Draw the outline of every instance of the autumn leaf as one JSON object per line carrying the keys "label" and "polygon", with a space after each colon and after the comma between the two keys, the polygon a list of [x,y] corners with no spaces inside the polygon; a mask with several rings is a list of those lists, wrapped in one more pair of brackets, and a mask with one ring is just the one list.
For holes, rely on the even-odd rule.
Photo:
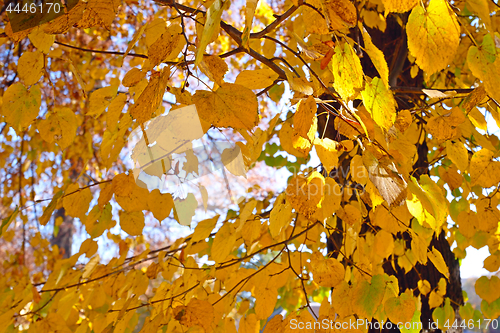
{"label": "autumn leaf", "polygon": [[78,125],[78,119],[71,109],[66,107],[64,108],[60,108],[53,113],[52,113],[45,119],[40,121],[37,128],[42,138],[46,141],[50,143],[55,141],[62,149],[66,149],[74,141]]}
{"label": "autumn leaf", "polygon": [[38,82],[42,75],[44,67],[44,55],[40,52],[25,52],[19,59],[18,66],[18,70],[20,78],[21,78],[26,86],[30,86]]}
{"label": "autumn leaf", "polygon": [[471,70],[472,74],[484,82],[485,89],[490,96],[496,99],[500,99],[500,75],[496,69],[500,68],[500,61],[497,55],[496,44],[491,35],[486,34],[483,39],[481,45],[477,46],[474,45],[469,48],[467,55],[467,62]]}
{"label": "autumn leaf", "polygon": [[273,238],[277,237],[282,231],[290,222],[290,219],[292,215],[292,207],[289,202],[286,201],[286,197],[283,192],[276,200],[272,211],[271,211],[269,223],[270,224],[269,229],[270,233]]}
{"label": "autumn leaf", "polygon": [[490,278],[483,276],[476,281],[475,286],[475,290],[478,296],[485,300],[486,302],[491,303],[500,298],[500,279],[496,276],[491,276]]}
{"label": "autumn leaf", "polygon": [[392,297],[385,301],[384,305],[384,309],[389,319],[393,322],[410,322],[416,310],[415,300],[411,294],[405,292],[398,297]]}
{"label": "autumn leaf", "polygon": [[137,120],[138,123],[143,123],[151,119],[152,115],[161,104],[169,76],[169,69],[164,69],[159,72],[153,73],[147,86],[136,101],[129,109],[129,111],[133,118]]}
{"label": "autumn leaf", "polygon": [[297,175],[292,178],[289,183],[286,190],[287,199],[295,210],[308,217],[312,215],[317,209],[323,198],[325,179],[318,171],[313,172],[307,177],[303,175]]}
{"label": "autumn leaf", "polygon": [[[389,71],[387,63],[384,56],[383,52],[378,49],[373,43],[370,36],[364,27],[362,30],[363,39],[365,44],[365,49],[378,72],[382,81],[387,88],[389,88]],[[386,11],[391,11],[386,5]],[[394,4],[394,0],[389,2]],[[418,2],[414,1],[415,5]]]}
{"label": "autumn leaf", "polygon": [[31,90],[26,89],[24,85],[20,83],[16,83],[8,87],[3,96],[3,104],[1,110],[6,122],[13,127],[16,132],[20,134],[23,131],[34,121],[38,114],[41,103],[41,92],[39,86],[34,86],[29,89]]}
{"label": "autumn leaf", "polygon": [[339,29],[345,27],[351,28],[355,26],[357,22],[357,12],[355,7],[350,1],[346,0],[322,0],[321,3],[327,24],[330,30],[334,30]]}
{"label": "autumn leaf", "polygon": [[479,185],[485,188],[491,187],[496,185],[500,180],[500,162],[493,160],[495,155],[491,150],[483,149],[474,153],[470,162],[470,168],[471,186]]}
{"label": "autumn leaf", "polygon": [[363,87],[363,72],[359,58],[354,52],[351,46],[347,43],[335,45],[335,53],[329,65],[334,77],[334,88],[344,100],[348,100],[355,96],[357,92]]}
{"label": "autumn leaf", "polygon": [[272,70],[268,69],[258,69],[256,70],[245,70],[240,73],[236,78],[235,83],[236,84],[243,86],[249,89],[264,89],[272,85],[275,80],[280,76]]}
{"label": "autumn leaf", "polygon": [[251,129],[257,124],[258,118],[258,106],[255,94],[247,88],[236,84],[225,83],[220,88],[213,92],[199,90],[193,97],[194,102],[201,118],[210,123],[219,127],[231,127],[237,129]]}
{"label": "autumn leaf", "polygon": [[314,252],[311,257],[311,267],[314,279],[320,286],[333,288],[339,284],[344,278],[345,271],[343,265],[333,258],[325,258],[320,252]]}
{"label": "autumn leaf", "polygon": [[182,28],[178,25],[172,25],[151,45],[149,46],[148,51],[149,59],[152,66],[156,66],[165,60],[175,58],[179,54],[180,50],[178,46],[182,38],[181,31],[182,33]]}
{"label": "autumn leaf", "polygon": [[364,105],[369,112],[376,124],[385,130],[388,130],[394,123],[396,118],[395,101],[391,92],[383,82],[378,78],[376,77],[366,84],[365,88],[361,93]]}
{"label": "autumn leaf", "polygon": [[214,320],[214,310],[212,306],[208,301],[204,300],[192,299],[187,306],[180,306],[174,307],[173,312],[174,318],[178,321],[183,325],[187,327],[199,326],[203,327],[206,332]]}
{"label": "autumn leaf", "polygon": [[66,190],[63,199],[63,206],[65,209],[66,214],[75,217],[83,218],[89,209],[89,205],[92,199],[92,194],[89,188],[80,189],[79,185],[75,183],[70,185]]}
{"label": "autumn leaf", "polygon": [[431,0],[427,8],[421,6],[417,6],[412,10],[408,19],[407,29],[408,41],[408,48],[412,55],[416,58],[416,62],[421,69],[431,74],[444,69],[453,58],[460,42],[460,29],[455,15],[448,6],[447,2],[443,0]]}
{"label": "autumn leaf", "polygon": [[211,80],[219,85],[223,85],[224,79],[223,81],[224,76],[228,70],[228,66],[224,60],[217,56],[205,56],[199,66],[201,71]]}
{"label": "autumn leaf", "polygon": [[142,211],[128,212],[120,211],[119,213],[120,221],[120,225],[123,231],[132,236],[137,236],[141,234],[145,225],[144,215]]}
{"label": "autumn leaf", "polygon": [[170,215],[170,213],[174,205],[174,202],[170,193],[161,193],[158,189],[154,189],[149,195],[147,199],[147,204],[149,209],[153,214],[158,221],[160,222]]}
{"label": "autumn leaf", "polygon": [[308,139],[312,141],[317,131],[316,105],[316,103],[313,97],[309,96],[306,100],[302,100],[298,102],[297,110],[294,117],[294,128],[301,137]]}
{"label": "autumn leaf", "polygon": [[384,6],[385,10],[386,13],[391,12],[403,13],[408,11],[415,7],[418,3],[418,1],[416,0],[383,0],[382,2]]}

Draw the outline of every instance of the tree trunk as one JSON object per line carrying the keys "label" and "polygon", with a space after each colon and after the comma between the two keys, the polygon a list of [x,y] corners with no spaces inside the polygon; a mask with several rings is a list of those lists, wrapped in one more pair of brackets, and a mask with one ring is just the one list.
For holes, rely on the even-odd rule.
{"label": "tree trunk", "polygon": [[[410,74],[411,65],[407,58],[408,51],[406,41],[406,33],[393,15],[387,16],[387,27],[384,33],[375,29],[368,31],[372,38],[373,43],[385,54],[390,71],[389,80],[392,88],[399,86],[424,88],[423,83],[423,76],[421,70],[413,79]],[[415,290],[414,295],[418,297],[420,293],[417,287],[418,280],[428,280],[433,290],[437,286],[439,281],[443,276],[429,260],[426,266],[417,263],[415,268],[406,273],[404,269],[397,265],[397,259],[395,254],[383,263],[384,270],[387,274],[396,276],[399,282],[400,293],[408,289]],[[433,238],[428,250],[435,248],[441,253],[449,269],[450,277],[447,281],[447,288],[445,298],[449,297],[456,314],[456,319],[460,320],[458,316],[458,305],[463,305],[463,299],[459,263],[452,251],[444,231],[437,236]],[[343,139],[334,127],[334,121],[321,104],[318,107],[318,134],[338,142]],[[418,156],[414,165],[412,175],[419,180],[421,175],[429,173],[429,166],[427,158],[428,149],[425,141],[417,147]],[[337,258],[343,243],[343,221],[337,217],[337,231],[330,236],[327,243],[329,256]],[[429,308],[429,294],[422,297],[421,320],[424,331],[441,332],[430,327],[433,309]],[[419,101],[410,96],[403,94],[395,94],[398,111],[414,107]],[[365,75],[374,77],[379,75],[371,61],[367,55],[359,54]],[[339,158],[339,168],[349,168],[351,157],[347,154],[341,154]],[[411,249],[411,237],[408,232],[398,233],[397,237],[406,241],[406,247]],[[342,185],[346,186],[346,181],[338,177],[344,173],[334,170],[330,174]],[[355,29],[351,31],[350,37],[359,42],[360,32]],[[358,236],[374,231],[365,224]],[[333,100],[332,96],[326,94],[320,97],[324,100]],[[392,330],[384,329],[383,331],[399,331],[394,324]],[[399,16],[405,22],[408,15],[403,14]],[[380,330],[370,329],[369,333],[381,332]],[[332,105],[339,111],[341,105]],[[366,205],[367,211],[371,210],[370,206]]]}

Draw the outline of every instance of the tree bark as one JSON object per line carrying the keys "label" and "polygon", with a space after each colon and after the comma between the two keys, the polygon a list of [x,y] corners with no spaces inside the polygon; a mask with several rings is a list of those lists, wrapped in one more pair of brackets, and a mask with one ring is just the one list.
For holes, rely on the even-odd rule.
{"label": "tree bark", "polygon": [[[423,74],[421,70],[413,79],[410,74],[411,65],[407,57],[408,51],[406,41],[406,33],[393,14],[387,17],[387,27],[384,33],[375,29],[367,29],[374,43],[385,55],[390,71],[390,80],[391,88],[395,88],[395,85],[423,88]],[[406,273],[404,269],[397,265],[397,258],[394,254],[384,262],[383,267],[387,274],[396,276],[399,282],[399,288],[401,293],[408,289],[415,290],[414,295],[418,297],[420,293],[417,287],[418,280],[428,280],[432,288],[437,287],[439,280],[444,277],[429,260],[425,267],[418,262],[414,269]],[[445,298],[449,297],[458,319],[458,307],[464,303],[463,299],[459,263],[452,251],[444,231],[432,238],[428,251],[434,248],[441,253],[449,269],[450,277],[447,281],[447,288]],[[334,115],[327,116],[324,106],[320,104],[317,111],[318,119],[318,134],[339,142],[342,138],[334,127]],[[428,150],[425,140],[422,144],[417,144],[417,157],[413,169],[412,175],[418,179],[421,175],[429,173]],[[329,256],[337,258],[343,243],[343,221],[337,218],[337,229],[329,238],[327,244]],[[424,331],[440,332],[440,330],[434,330],[429,326],[433,322],[432,315],[433,309],[429,309],[429,295],[421,297],[422,305],[420,317]],[[395,97],[398,104],[398,111],[411,108],[418,103],[413,97],[403,94],[396,94]],[[370,77],[380,76],[372,63],[366,54],[358,54],[365,74]],[[339,157],[339,168],[349,168],[351,158],[348,154],[344,154]],[[407,248],[411,248],[411,235],[407,232],[397,234],[398,238],[405,240]],[[365,224],[362,228],[359,236],[374,231]],[[333,170],[328,176],[335,175],[337,181],[342,185],[343,180],[338,178],[339,170]],[[356,37],[360,32],[353,28],[350,37],[357,41]],[[333,100],[332,96],[322,95],[322,100]],[[404,23],[407,18],[407,14],[399,16]],[[396,327],[391,330],[385,328],[381,331],[400,331]],[[369,333],[381,332],[380,330],[370,329]],[[341,105],[332,105],[338,110]],[[372,208],[366,205],[368,211]]]}

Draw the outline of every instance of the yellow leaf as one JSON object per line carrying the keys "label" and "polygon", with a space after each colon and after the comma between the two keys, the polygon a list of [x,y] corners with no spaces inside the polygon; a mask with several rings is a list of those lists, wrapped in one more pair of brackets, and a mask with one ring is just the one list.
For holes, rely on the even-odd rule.
{"label": "yellow leaf", "polygon": [[120,94],[115,97],[108,107],[108,111],[106,114],[106,122],[107,130],[114,132],[119,129],[119,121],[122,114],[122,110],[127,102],[127,94]]}
{"label": "yellow leaf", "polygon": [[[313,34],[329,34],[330,30],[323,15],[315,9],[308,7],[302,7],[303,14],[303,21],[309,23],[305,25],[306,35]],[[331,26],[331,29],[339,29],[343,28],[343,26]],[[315,8],[319,8],[320,4],[318,0]],[[332,24],[336,22],[331,22]]]}
{"label": "yellow leaf", "polygon": [[91,192],[89,188],[81,189],[77,183],[73,183],[66,190],[63,199],[63,206],[67,215],[68,215],[82,219],[89,209],[89,205],[93,197]]}
{"label": "yellow leaf", "polygon": [[204,56],[203,60],[200,64],[200,70],[212,81],[218,84],[219,86],[223,84],[223,80],[224,76],[228,70],[228,65],[223,59],[218,56]]}
{"label": "yellow leaf", "polygon": [[442,330],[446,330],[448,325],[445,323],[452,323],[456,322],[455,319],[455,310],[451,307],[449,298],[446,298],[445,303],[446,304],[442,307],[437,308],[433,311],[432,316],[433,322],[437,323],[438,328]]}
{"label": "yellow leaf", "polygon": [[286,189],[287,202],[288,200],[294,209],[307,217],[309,217],[314,214],[323,198],[325,182],[324,177],[318,172],[314,170],[307,178],[303,175],[297,175],[292,178]]}
{"label": "yellow leaf", "polygon": [[247,49],[248,49],[249,38],[251,30],[253,18],[254,18],[258,0],[246,0],[245,13],[245,25],[242,36],[242,46]]}
{"label": "yellow leaf", "polygon": [[200,326],[206,331],[210,328],[214,320],[214,307],[207,300],[191,299],[187,306],[178,306],[173,308],[173,312],[174,318],[178,321],[183,325],[187,327]]}
{"label": "yellow leaf", "polygon": [[321,3],[324,15],[328,26],[330,30],[336,30],[340,28],[345,27],[352,28],[356,26],[357,20],[357,12],[356,8],[352,2],[348,0],[322,0]]}
{"label": "yellow leaf", "polygon": [[40,133],[40,136],[46,141],[50,143],[55,141],[62,149],[67,148],[73,141],[76,135],[76,131],[78,126],[77,117],[70,108],[64,107],[60,108],[56,108],[54,113],[52,113],[44,120],[40,121],[37,127]]}
{"label": "yellow leaf", "polygon": [[408,110],[402,110],[398,112],[394,126],[402,133],[403,133],[409,128],[412,123],[412,119],[411,112]]}
{"label": "yellow leaf", "polygon": [[131,193],[127,196],[121,196],[115,193],[115,199],[117,202],[125,211],[130,212],[146,210],[148,209],[148,200],[149,192],[148,190],[137,185],[135,185]]}
{"label": "yellow leaf", "polygon": [[457,218],[457,222],[459,227],[460,233],[464,236],[468,238],[472,238],[475,234],[477,230],[475,229],[479,227],[478,217],[476,213],[471,211],[471,212],[462,211],[458,214]]}
{"label": "yellow leaf", "polygon": [[218,263],[223,262],[228,256],[232,251],[236,241],[235,233],[232,232],[232,225],[229,223],[225,223],[219,230],[215,236],[212,246],[211,256],[214,261]]}
{"label": "yellow leaf", "polygon": [[19,76],[26,86],[30,86],[38,82],[43,72],[44,66],[44,58],[43,54],[39,51],[33,52],[24,52],[19,59],[18,64],[18,72]]}
{"label": "yellow leaf", "polygon": [[463,176],[458,173],[458,168],[454,165],[452,165],[447,169],[441,166],[438,169],[439,174],[443,180],[447,183],[452,191],[461,186],[463,181]]}
{"label": "yellow leaf", "polygon": [[28,91],[22,83],[17,82],[8,87],[3,96],[3,104],[1,109],[2,113],[5,117],[5,121],[19,134],[29,127],[29,126],[38,115],[41,103],[41,92],[38,85],[33,86]]}
{"label": "yellow leaf", "polygon": [[144,215],[142,211],[128,212],[120,211],[119,213],[120,223],[121,229],[131,236],[138,236],[142,234],[145,223]]}
{"label": "yellow leaf", "polygon": [[497,56],[496,44],[493,38],[490,34],[486,34],[483,39],[482,44],[478,47],[473,45],[469,49],[467,55],[467,63],[473,75],[484,82],[484,86],[488,94],[493,98],[499,101],[500,97],[500,57]]}
{"label": "yellow leaf", "polygon": [[364,185],[367,183],[368,177],[368,172],[366,168],[363,164],[362,156],[358,155],[355,155],[352,159],[350,165],[350,173],[353,180],[354,181],[359,184]]}
{"label": "yellow leaf", "polygon": [[491,151],[485,148],[484,148],[479,151],[475,152],[472,157],[470,164],[470,176],[471,186],[478,185],[485,188],[496,186],[500,181],[500,162],[492,160],[496,155]]}
{"label": "yellow leaf", "polygon": [[273,82],[280,76],[276,72],[270,69],[259,69],[255,70],[244,70],[236,77],[235,84],[241,85],[249,89],[263,89],[273,84]]}
{"label": "yellow leaf", "polygon": [[294,116],[294,128],[300,136],[309,140],[312,141],[317,131],[316,105],[315,100],[313,96],[309,96],[307,99],[299,101],[296,112]]}
{"label": "yellow leaf", "polygon": [[195,214],[195,211],[198,205],[198,203],[193,193],[189,193],[185,199],[174,199],[174,206],[175,208],[174,213],[174,217],[181,225],[190,226],[192,218]]}
{"label": "yellow leaf", "polygon": [[425,280],[419,280],[417,284],[419,290],[422,295],[427,295],[431,290],[432,289],[430,284],[429,281]]}
{"label": "yellow leaf", "polygon": [[148,47],[148,53],[149,59],[151,66],[155,66],[159,64],[165,60],[169,60],[174,58],[178,55],[180,51],[179,47],[178,47],[182,37],[182,28],[176,24],[169,27],[153,44]]}
{"label": "yellow leaf", "polygon": [[129,71],[126,73],[122,81],[122,85],[126,87],[129,87],[134,86],[138,83],[145,77],[145,73],[143,72],[139,69],[134,67]]}
{"label": "yellow leaf", "polygon": [[403,293],[398,297],[393,297],[388,299],[384,304],[384,309],[390,321],[394,323],[400,322],[405,323],[411,322],[416,308],[415,300],[411,294],[407,293]]}
{"label": "yellow leaf", "polygon": [[467,149],[462,142],[458,141],[446,141],[446,152],[447,156],[457,167],[463,174],[469,165],[468,154]]}
{"label": "yellow leaf", "polygon": [[113,178],[112,182],[113,188],[113,192],[120,196],[130,196],[133,191],[136,185],[133,176],[122,173],[122,174],[117,175]]}
{"label": "yellow leaf", "polygon": [[376,124],[385,130],[389,130],[396,120],[396,104],[392,92],[383,83],[378,77],[376,77],[366,84],[365,88],[361,93],[364,105],[369,112]]}
{"label": "yellow leaf", "polygon": [[487,0],[467,0],[466,3],[467,8],[471,10],[474,14],[475,12],[483,22],[485,24],[486,28],[488,31],[492,31],[490,12],[488,2]]}
{"label": "yellow leaf", "polygon": [[[125,52],[124,57],[126,57],[135,45],[139,39],[140,38],[141,38],[145,30],[149,25],[148,24],[144,24],[136,31],[132,39],[128,44],[127,48]],[[148,46],[151,44],[147,44]]]}
{"label": "yellow leaf", "polygon": [[359,58],[355,53],[351,46],[347,43],[335,45],[335,53],[329,65],[334,77],[334,81],[333,85],[335,89],[344,100],[351,100],[363,86],[363,79],[364,75]]}
{"label": "yellow leaf", "polygon": [[133,105],[128,109],[133,118],[140,124],[151,119],[153,112],[155,112],[161,104],[169,76],[169,72],[168,67],[166,67],[158,72],[153,72],[147,86]]}
{"label": "yellow leaf", "polygon": [[159,189],[154,189],[149,195],[147,202],[149,210],[153,213],[154,217],[160,222],[170,215],[171,211],[174,206],[174,202],[171,193],[161,193]]}
{"label": "yellow leaf", "polygon": [[198,90],[193,97],[193,100],[196,105],[200,118],[218,127],[231,127],[235,129],[245,129],[250,130],[257,125],[258,119],[258,104],[256,96],[251,90],[242,86],[235,84],[224,83],[217,91],[213,92]]}
{"label": "yellow leaf", "polygon": [[455,107],[449,111],[442,109],[438,110],[443,114],[432,117],[427,123],[427,128],[430,134],[440,141],[451,139],[455,139],[461,135],[461,130],[457,127],[465,121],[465,116],[462,111],[459,107]]}
{"label": "yellow leaf", "polygon": [[219,216],[220,215],[216,215],[215,217],[201,221],[198,223],[196,227],[194,232],[191,237],[191,242],[194,243],[199,241],[204,240],[209,237],[212,231],[215,227],[217,223]]}
{"label": "yellow leaf", "polygon": [[100,116],[116,96],[118,90],[118,86],[112,86],[114,85],[101,88],[93,92],[90,96],[89,107],[86,115],[96,117]]}
{"label": "yellow leaf", "polygon": [[316,251],[311,256],[311,270],[313,274],[315,282],[320,286],[332,288],[336,286],[341,283],[344,279],[345,271],[344,267],[337,259],[333,258],[325,258],[324,255]]}
{"label": "yellow leaf", "polygon": [[121,1],[113,0],[89,0],[86,4],[82,19],[78,22],[77,27],[85,29],[92,27],[103,27],[110,31],[111,25],[115,18]]}
{"label": "yellow leaf", "polygon": [[280,140],[281,145],[285,151],[297,157],[306,157],[309,153],[312,147],[312,145],[310,141],[303,138],[291,127],[290,123],[287,122],[283,123],[278,135]]}
{"label": "yellow leaf", "polygon": [[437,269],[440,273],[441,273],[447,278],[449,278],[449,271],[445,261],[444,260],[442,255],[437,249],[433,248],[432,249],[432,250],[427,253],[428,258]]}
{"label": "yellow leaf", "polygon": [[206,14],[206,18],[201,39],[199,39],[197,51],[195,61],[195,65],[198,66],[201,62],[207,45],[211,42],[213,34],[219,27],[223,10],[225,3],[223,0],[215,0],[209,8]]}
{"label": "yellow leaf", "polygon": [[265,327],[263,333],[283,333],[284,331],[284,325],[283,318],[281,314],[278,314],[274,316],[267,322]]}
{"label": "yellow leaf", "polygon": [[374,251],[379,257],[383,258],[387,258],[393,252],[394,248],[394,240],[392,234],[382,229],[382,230],[378,231],[376,235],[375,236],[373,245],[374,247]]}
{"label": "yellow leaf", "polygon": [[454,57],[460,41],[460,28],[456,19],[455,15],[448,6],[446,0],[431,0],[428,7],[426,9],[421,6],[417,6],[411,11],[406,28],[408,39],[408,49],[415,58],[418,66],[430,75],[447,67]]}
{"label": "yellow leaf", "polygon": [[358,208],[351,204],[346,204],[346,205],[342,207],[338,212],[337,210],[337,215],[346,223],[351,226],[355,225],[355,224],[360,222],[362,217],[361,214],[360,210]]}
{"label": "yellow leaf", "polygon": [[404,13],[412,9],[418,4],[418,0],[382,0],[382,2],[384,6],[386,15],[391,12]]}
{"label": "yellow leaf", "polygon": [[328,138],[318,139],[314,141],[314,145],[318,156],[324,168],[330,173],[332,169],[338,166],[338,143]]}
{"label": "yellow leaf", "polygon": [[432,291],[429,297],[429,306],[431,309],[435,308],[439,306],[443,303],[443,296],[442,296],[437,293],[438,292]]}
{"label": "yellow leaf", "polygon": [[276,200],[273,208],[270,214],[269,224],[269,230],[273,239],[280,235],[283,229],[291,223],[292,213],[292,207],[289,202],[286,201],[286,197],[285,193],[281,193]]}
{"label": "yellow leaf", "polygon": [[483,114],[475,107],[473,107],[468,114],[469,119],[476,128],[486,132],[487,130],[487,123]]}
{"label": "yellow leaf", "polygon": [[[79,2],[71,8],[71,5],[69,12],[62,15],[53,20],[46,23],[41,26],[42,29],[45,33],[53,35],[58,34],[62,34],[68,30],[81,20],[84,11],[87,3]],[[69,1],[68,4],[72,4]]]}
{"label": "yellow leaf", "polygon": [[[55,209],[58,205],[60,201],[61,196],[63,195],[63,190],[59,190],[53,197],[49,204],[44,210],[42,215],[40,219],[40,224],[42,225],[46,225],[50,219],[51,216]],[[0,231],[2,231],[3,225],[3,223],[1,228],[0,226]],[[14,217],[15,214],[10,215]]]}
{"label": "yellow leaf", "polygon": [[323,221],[327,218],[332,216],[334,212],[341,208],[340,207],[343,191],[342,187],[331,178],[327,177],[325,180],[324,197],[320,204],[322,208],[318,211],[321,215],[317,218],[322,221]]}
{"label": "yellow leaf", "polygon": [[[85,266],[82,276],[83,279],[88,279],[91,275],[99,263],[100,258],[98,254],[90,260]],[[72,305],[73,304],[69,305],[72,306]]]}
{"label": "yellow leaf", "polygon": [[263,284],[258,285],[255,291],[255,312],[257,320],[268,319],[272,314],[274,310],[278,296],[278,290],[275,288],[267,288],[265,283],[261,283]]}
{"label": "yellow leaf", "polygon": [[406,199],[407,187],[407,183],[398,173],[398,171],[394,163],[387,157],[383,157],[379,160],[367,149],[363,154],[363,163],[368,171],[369,178],[381,195],[387,202],[390,206],[394,205],[395,206],[399,205],[402,201]]}
{"label": "yellow leaf", "polygon": [[[364,42],[364,48],[378,72],[382,81],[387,89],[389,86],[389,71],[387,63],[384,56],[383,52],[376,47],[373,43],[370,36],[366,30],[367,29],[361,28]],[[418,2],[415,0],[415,4]],[[386,9],[387,12],[387,6]]]}
{"label": "yellow leaf", "polygon": [[49,53],[52,45],[53,45],[55,38],[55,36],[44,33],[42,29],[40,28],[35,28],[28,36],[31,42],[37,49],[45,54]]}
{"label": "yellow leaf", "polygon": [[286,76],[291,89],[299,93],[301,93],[305,95],[312,95],[314,92],[312,85],[306,78],[302,77],[296,77],[292,72],[287,69],[285,69]]}
{"label": "yellow leaf", "polygon": [[481,276],[475,283],[475,290],[478,296],[485,300],[486,302],[491,303],[500,298],[500,279],[496,276],[492,276],[489,278],[485,276]]}
{"label": "yellow leaf", "polygon": [[239,324],[238,333],[259,333],[260,326],[260,322],[257,319],[256,315],[252,313],[246,316],[241,319]]}

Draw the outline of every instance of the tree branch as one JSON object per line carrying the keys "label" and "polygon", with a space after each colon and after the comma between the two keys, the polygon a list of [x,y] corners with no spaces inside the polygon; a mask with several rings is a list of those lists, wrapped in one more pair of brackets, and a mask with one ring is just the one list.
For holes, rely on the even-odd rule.
{"label": "tree branch", "polygon": [[[102,54],[119,55],[125,55],[125,53],[123,52],[116,51],[112,51],[96,50],[83,48],[67,44],[61,42],[55,41],[56,44],[80,51],[90,52]],[[148,59],[148,56],[142,54],[128,53],[127,56],[137,57],[141,58]]]}

